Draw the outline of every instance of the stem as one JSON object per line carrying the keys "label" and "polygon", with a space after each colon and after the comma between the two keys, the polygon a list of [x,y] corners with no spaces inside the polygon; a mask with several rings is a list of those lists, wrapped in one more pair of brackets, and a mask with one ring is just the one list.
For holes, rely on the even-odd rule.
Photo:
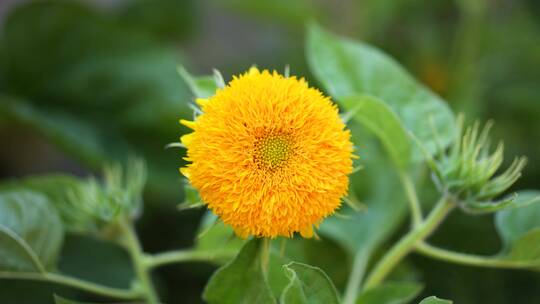
{"label": "stem", "polygon": [[61,274],[51,273],[36,273],[14,272],[0,272],[0,279],[6,279],[23,280],[38,281],[54,283],[60,285],[71,287],[98,295],[107,297],[125,300],[131,300],[140,298],[141,294],[137,291],[133,290],[127,290],[109,287],[76,278],[66,276]]}
{"label": "stem", "polygon": [[410,232],[403,236],[401,240],[391,248],[389,252],[376,264],[366,282],[365,290],[375,287],[380,284],[395,266],[420,242],[427,238],[439,225],[454,206],[454,203],[445,195],[437,204],[426,219],[426,220],[417,227],[412,229]]}
{"label": "stem", "polygon": [[120,224],[124,234],[126,248],[130,255],[135,268],[136,275],[141,285],[144,298],[151,304],[155,304],[159,303],[159,299],[155,290],[149,274],[150,267],[145,263],[146,259],[145,253],[142,250],[141,246],[131,223],[130,223],[123,219]]}
{"label": "stem", "polygon": [[361,282],[364,275],[369,256],[367,250],[361,250],[356,253],[353,261],[353,265],[352,270],[349,277],[345,291],[343,303],[346,304],[351,304],[355,303],[357,297],[360,290]]}
{"label": "stem", "polygon": [[217,254],[212,252],[206,251],[198,251],[191,249],[181,250],[167,252],[158,254],[151,256],[146,256],[146,264],[149,269],[160,267],[168,264],[179,263],[190,261],[197,261],[210,262],[221,259],[226,259],[234,257],[234,253]]}
{"label": "stem", "polygon": [[482,267],[505,268],[509,269],[538,268],[540,267],[540,261],[520,261],[508,260],[483,256],[461,253],[435,247],[420,241],[416,246],[417,251],[422,254],[436,259],[448,262],[465,265]]}
{"label": "stem", "polygon": [[270,251],[270,239],[268,238],[263,238],[263,242],[261,248],[261,264],[262,270],[265,275],[265,277],[268,272],[269,259]]}
{"label": "stem", "polygon": [[401,182],[403,186],[408,200],[412,218],[413,227],[417,227],[421,224],[423,219],[422,212],[414,184],[408,174],[402,171],[399,174]]}

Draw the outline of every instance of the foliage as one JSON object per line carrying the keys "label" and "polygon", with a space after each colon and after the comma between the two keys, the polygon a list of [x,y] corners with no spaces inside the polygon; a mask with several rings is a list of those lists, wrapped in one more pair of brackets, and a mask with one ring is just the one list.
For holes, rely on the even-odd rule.
{"label": "foliage", "polygon": [[[448,48],[432,47],[434,53],[424,53],[449,29],[428,27],[438,15],[423,16],[419,1],[366,1],[365,6],[379,20],[368,25],[366,20],[356,21],[358,6],[350,6],[350,28],[362,24],[362,41],[340,36],[311,21],[306,28],[305,57],[313,79],[339,106],[361,158],[355,164],[359,170],[350,177],[350,190],[340,210],[320,224],[317,239],[241,239],[210,211],[197,210],[205,205],[195,188],[178,178],[181,152],[163,151],[163,147],[180,148],[178,119],[200,114],[190,98],[206,98],[225,85],[224,77],[216,70],[204,76],[193,76],[184,66],[187,61],[175,44],[189,36],[199,6],[193,1],[129,1],[115,8],[99,9],[78,2],[46,0],[22,4],[10,14],[3,25],[0,48],[0,127],[9,131],[23,128],[38,135],[89,170],[103,169],[101,174],[34,174],[0,181],[0,303],[140,303],[179,302],[177,288],[188,303],[202,300],[209,303],[401,303],[444,304],[452,301],[429,295],[436,294],[465,303],[481,297],[492,303],[515,297],[505,294],[505,288],[492,288],[482,295],[480,270],[466,276],[477,284],[442,286],[451,280],[443,278],[439,267],[452,267],[457,273],[467,266],[490,268],[489,277],[516,278],[536,283],[540,265],[540,196],[539,190],[514,190],[523,172],[538,174],[538,153],[527,133],[538,129],[539,110],[532,104],[537,96],[531,64],[540,62],[533,42],[539,27],[529,23],[532,17],[526,10],[516,12],[504,30],[508,43],[497,41],[500,28],[485,26],[496,21],[485,18],[487,8],[462,1],[451,9],[462,11],[464,20],[457,32],[457,51],[451,63],[442,62]],[[221,9],[280,21],[290,32],[289,47],[293,49],[306,20],[327,20],[331,10],[308,1],[260,3],[236,0],[207,4]],[[453,107],[471,116],[494,115],[497,119],[492,131],[506,139],[506,153],[530,152],[530,170],[524,169],[524,157],[506,165],[502,144],[492,149],[489,122],[482,131],[478,122],[468,127]],[[154,219],[157,208],[181,220],[196,218],[199,227],[169,229],[168,222]],[[387,39],[385,33],[399,23],[409,25],[400,39]],[[525,116],[520,132],[512,129],[512,112]],[[450,237],[456,216],[470,224]],[[449,4],[424,4],[424,11],[447,11]],[[473,101],[489,95],[495,103],[489,108]],[[535,302],[534,290],[514,298]],[[503,61],[507,49],[520,49],[509,61]],[[174,263],[185,263],[169,272],[161,269]],[[438,266],[427,270],[420,256]],[[476,39],[480,41],[476,50],[464,47]],[[513,74],[517,79],[506,83],[502,75]],[[481,228],[493,218],[495,228]],[[480,49],[491,50],[479,61]],[[159,244],[160,234],[172,236]],[[509,274],[495,269],[521,270]],[[173,281],[180,274],[190,280]],[[473,79],[485,81],[485,88]],[[503,97],[516,102],[502,103]],[[525,184],[536,186],[533,178]],[[235,68],[223,63],[227,71]]]}

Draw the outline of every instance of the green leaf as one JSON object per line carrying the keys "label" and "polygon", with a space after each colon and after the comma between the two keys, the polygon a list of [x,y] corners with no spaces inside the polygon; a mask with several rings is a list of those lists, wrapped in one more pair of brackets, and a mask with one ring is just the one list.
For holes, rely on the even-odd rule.
{"label": "green leaf", "polygon": [[398,283],[387,283],[378,286],[365,292],[357,299],[356,304],[405,304],[412,300],[420,293],[423,288],[423,285],[415,282],[402,282]]}
{"label": "green leaf", "polygon": [[429,297],[424,299],[418,304],[450,304],[454,303],[452,301],[438,298],[435,296],[431,296]]}
{"label": "green leaf", "polygon": [[54,205],[60,216],[64,227],[67,231],[76,232],[83,232],[95,229],[95,224],[92,219],[77,211],[72,205],[72,199],[69,193],[75,193],[79,188],[83,186],[82,180],[70,175],[60,174],[51,174],[53,175],[36,176],[32,176],[21,179],[14,179],[0,184],[0,191],[16,190],[21,191],[32,191],[46,196],[49,202]]}
{"label": "green leaf", "polygon": [[180,211],[197,208],[203,207],[204,205],[198,191],[186,180],[184,182],[184,202],[178,205],[177,208]]}
{"label": "green leaf", "polygon": [[362,153],[362,158],[365,169],[359,173],[351,176],[351,191],[363,198],[363,202],[367,206],[366,210],[357,211],[345,206],[338,210],[338,216],[331,216],[320,225],[320,233],[331,238],[344,247],[351,257],[356,256],[361,251],[363,256],[370,256],[371,252],[391,235],[405,216],[407,209],[401,185],[392,165],[378,147],[371,142],[356,140],[362,134],[359,129],[353,129],[354,138],[359,149]]}
{"label": "green leaf", "polygon": [[207,252],[211,252],[220,258],[215,260],[221,264],[222,264],[228,261],[236,255],[245,243],[245,241],[235,236],[233,229],[218,219],[217,216],[210,211],[207,211],[203,217],[196,237],[194,249],[198,251]]}
{"label": "green leaf", "polygon": [[29,191],[8,191],[0,193],[0,271],[14,271],[41,272],[54,266],[63,241],[63,229],[61,221],[54,207],[50,204],[45,196]]}
{"label": "green leaf", "polygon": [[285,289],[281,297],[281,303],[286,304],[309,304],[313,303],[330,304],[334,303],[339,304],[339,296],[336,289],[331,281],[325,273],[319,268],[300,263],[293,262],[283,266],[290,279],[290,283]]}
{"label": "green leaf", "polygon": [[[540,227],[530,231],[518,239],[513,243],[510,251],[506,257],[513,260],[524,261],[540,261]],[[540,262],[537,268],[540,270]]]}
{"label": "green leaf", "polygon": [[[539,262],[536,267],[530,266],[535,270],[540,270],[540,203],[526,204],[522,207],[497,212],[495,219],[496,227],[503,243],[503,248],[501,252],[502,257],[511,260],[525,262]],[[536,201],[540,196],[540,191],[529,190],[520,192],[516,200],[527,201]]]}
{"label": "green leaf", "polygon": [[411,161],[411,142],[407,133],[400,120],[387,104],[375,97],[364,95],[358,95],[356,96],[344,97],[340,99],[341,104],[347,109],[353,117],[373,132],[381,141],[395,163],[401,168],[406,169]]}
{"label": "green leaf", "polygon": [[[436,95],[413,79],[398,63],[387,55],[376,49],[360,42],[339,37],[324,30],[315,24],[311,24],[308,29],[307,46],[307,54],[308,62],[312,71],[330,95],[340,102],[342,98],[357,94],[365,94],[377,97],[386,103],[399,117],[406,129],[412,132],[426,148],[432,153],[447,146],[454,138],[456,129],[455,119],[447,104]],[[415,159],[421,155],[415,153]],[[344,107],[349,110],[350,104]]]}
{"label": "green leaf", "polygon": [[205,76],[195,77],[190,74],[184,67],[179,67],[178,72],[184,80],[188,85],[195,97],[200,98],[207,98],[215,95],[216,91],[218,87],[215,76]]}
{"label": "green leaf", "polygon": [[[497,212],[495,218],[495,222],[497,230],[502,240],[504,246],[506,250],[509,250],[514,243],[530,231],[540,227],[540,203],[534,203],[521,207]],[[536,199],[540,196],[540,191],[532,190],[518,192],[516,200],[519,202],[524,202]]]}
{"label": "green leaf", "polygon": [[210,279],[203,293],[203,299],[211,304],[216,303],[224,304],[251,303],[259,303],[263,304],[268,303],[274,304],[276,301],[268,284],[267,279],[262,271],[261,258],[261,249],[262,241],[259,239],[253,239],[246,243],[235,259],[230,262],[216,271]]}

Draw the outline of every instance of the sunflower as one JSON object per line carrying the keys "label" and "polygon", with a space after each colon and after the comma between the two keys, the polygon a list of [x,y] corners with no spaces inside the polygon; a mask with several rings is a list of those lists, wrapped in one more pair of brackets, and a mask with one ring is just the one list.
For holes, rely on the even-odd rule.
{"label": "sunflower", "polygon": [[179,121],[194,131],[181,137],[181,141],[187,148],[187,161],[191,162],[181,172],[199,192],[204,203],[240,236],[274,237],[279,236],[291,237],[297,231],[304,237],[311,237],[315,226],[337,209],[348,189],[348,176],[352,170],[353,147],[350,138],[350,132],[339,117],[337,106],[317,89],[310,88],[305,80],[251,68],[247,73],[234,78],[225,88],[219,89],[213,97],[195,100],[201,107],[202,113],[193,121]]}

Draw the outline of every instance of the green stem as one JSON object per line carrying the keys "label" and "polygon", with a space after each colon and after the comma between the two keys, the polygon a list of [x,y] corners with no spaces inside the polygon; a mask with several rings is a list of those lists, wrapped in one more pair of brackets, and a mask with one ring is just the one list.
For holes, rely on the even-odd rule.
{"label": "green stem", "polygon": [[131,223],[126,220],[120,223],[120,227],[122,228],[126,248],[130,255],[135,268],[136,275],[142,288],[143,295],[149,304],[155,304],[159,303],[159,299],[155,290],[149,274],[149,268],[146,262],[146,256],[142,249],[133,227]]}
{"label": "green stem", "polygon": [[146,264],[149,269],[157,268],[168,264],[179,263],[191,261],[213,262],[220,259],[224,259],[233,258],[235,254],[217,254],[213,252],[205,251],[199,251],[191,249],[185,250],[180,250],[161,253],[151,256],[146,256]]}
{"label": "green stem", "polygon": [[265,275],[268,273],[268,269],[270,254],[270,239],[268,238],[263,238],[263,242],[261,248],[261,266],[262,270]]}
{"label": "green stem", "polygon": [[416,245],[416,251],[424,255],[440,260],[458,264],[481,267],[504,268],[509,269],[540,268],[540,261],[519,261],[502,259],[494,257],[481,256],[462,253],[452,251],[435,247],[431,245],[421,242]]}
{"label": "green stem", "polygon": [[422,212],[414,184],[408,174],[404,172],[400,172],[399,174],[401,182],[403,186],[408,200],[411,213],[413,226],[416,227],[421,224],[423,219]]}
{"label": "green stem", "polygon": [[0,272],[0,279],[26,280],[48,282],[74,288],[101,296],[125,300],[132,300],[140,298],[141,294],[135,290],[127,290],[109,287],[76,278],[66,276],[61,274],[51,273],[37,273],[15,272]]}
{"label": "green stem", "polygon": [[408,233],[396,244],[389,251],[376,265],[366,281],[365,290],[375,287],[380,284],[395,266],[420,242],[427,238],[439,225],[454,206],[455,204],[448,197],[444,196],[437,204],[426,219],[418,226],[414,228]]}
{"label": "green stem", "polygon": [[349,276],[343,299],[343,304],[351,304],[355,303],[357,297],[360,290],[362,279],[364,275],[369,256],[367,250],[361,250],[356,253],[353,262],[352,270]]}

